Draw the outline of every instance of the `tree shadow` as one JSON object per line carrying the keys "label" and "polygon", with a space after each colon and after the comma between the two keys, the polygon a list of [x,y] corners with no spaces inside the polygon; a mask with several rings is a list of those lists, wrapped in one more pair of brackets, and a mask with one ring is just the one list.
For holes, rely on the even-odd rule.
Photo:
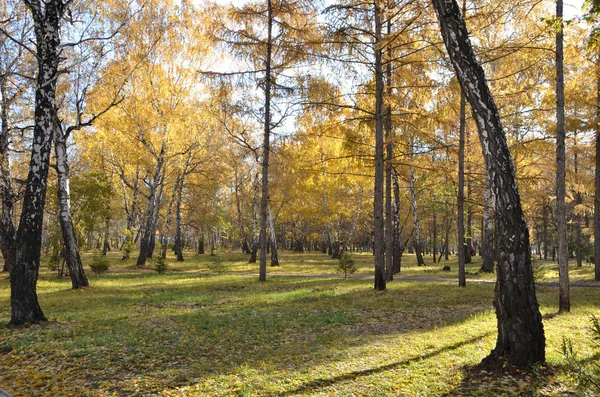
{"label": "tree shadow", "polygon": [[401,367],[409,365],[413,362],[431,358],[443,353],[457,349],[466,345],[471,344],[483,339],[493,332],[488,332],[483,334],[458,343],[442,347],[429,353],[410,358],[402,361],[374,368],[359,371],[355,371],[330,378],[320,378],[306,383],[292,390],[282,393],[268,395],[273,397],[280,396],[291,396],[295,394],[302,393],[334,385],[340,382],[349,381],[353,381],[359,378],[392,370]]}

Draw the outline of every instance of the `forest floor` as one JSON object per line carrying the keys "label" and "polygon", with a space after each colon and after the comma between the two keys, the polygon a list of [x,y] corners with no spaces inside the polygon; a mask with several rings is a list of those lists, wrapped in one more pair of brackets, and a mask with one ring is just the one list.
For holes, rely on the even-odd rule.
{"label": "forest floor", "polygon": [[[247,265],[243,255],[228,253],[194,256],[179,264],[169,258],[169,271],[163,275],[152,271],[151,262],[145,270],[136,269],[132,260],[121,262],[117,253],[111,254],[111,271],[100,275],[90,274],[91,289],[72,291],[68,277],[58,278],[53,270],[42,269],[38,286],[39,301],[50,322],[23,328],[0,327],[0,387],[16,396],[422,396],[483,396],[594,395],[579,384],[563,355],[563,342],[571,343],[578,365],[584,366],[598,359],[600,350],[590,335],[590,315],[600,316],[600,288],[572,288],[572,313],[557,315],[558,288],[539,283],[537,293],[544,319],[547,364],[524,373],[507,368],[495,372],[476,366],[495,345],[496,321],[492,304],[494,283],[470,282],[464,290],[456,286],[456,259],[450,261],[451,272],[442,272],[445,262],[418,268],[412,255],[405,256],[402,274],[384,293],[372,289],[372,255],[356,254],[360,278],[343,279],[334,261],[319,253],[280,253],[281,267],[268,267],[268,274],[282,274],[261,284],[247,275],[257,274],[257,264]],[[9,283],[6,275],[0,275],[0,324],[10,320]],[[556,264],[535,265],[536,278],[543,283],[556,281]],[[592,267],[571,268],[573,281],[592,284]],[[479,274],[479,256],[467,270],[469,280],[493,280],[495,275]]]}

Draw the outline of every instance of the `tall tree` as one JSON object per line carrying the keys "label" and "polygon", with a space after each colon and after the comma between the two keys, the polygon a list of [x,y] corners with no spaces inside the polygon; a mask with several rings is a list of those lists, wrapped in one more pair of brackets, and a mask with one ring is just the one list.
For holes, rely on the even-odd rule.
{"label": "tall tree", "polygon": [[570,299],[568,265],[568,248],[566,202],[566,162],[565,147],[566,133],[565,129],[564,66],[563,39],[564,34],[563,11],[563,0],[556,0],[556,116],[557,120],[556,133],[556,153],[557,158],[556,179],[557,222],[558,236],[559,293],[559,312],[570,312]]}
{"label": "tall tree", "polygon": [[47,180],[53,135],[58,121],[56,102],[56,91],[60,58],[61,22],[68,4],[61,0],[50,0],[43,2],[39,0],[24,0],[31,13],[34,24],[37,64],[35,111],[35,122],[29,170],[22,211],[16,239],[16,263],[11,272],[11,324],[16,325],[47,321],[39,305],[36,290],[40,261],[43,219],[46,195]]}
{"label": "tall tree", "polygon": [[529,233],[521,206],[515,176],[515,172],[498,111],[486,81],[484,72],[476,58],[471,45],[468,32],[456,0],[432,0],[438,19],[442,36],[453,66],[469,104],[474,118],[476,122],[485,160],[487,178],[493,193],[495,204],[498,258],[497,277],[494,302],[498,323],[498,337],[495,349],[491,353],[487,360],[506,360],[515,366],[526,366],[545,361],[545,340],[541,316],[536,296],[531,263]]}

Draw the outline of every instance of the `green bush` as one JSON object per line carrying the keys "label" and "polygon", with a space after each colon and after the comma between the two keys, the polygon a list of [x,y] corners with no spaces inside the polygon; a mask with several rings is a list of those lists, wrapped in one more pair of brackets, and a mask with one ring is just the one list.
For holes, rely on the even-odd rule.
{"label": "green bush", "polygon": [[340,258],[339,257],[338,270],[344,273],[344,278],[347,278],[348,274],[352,274],[356,272],[358,268],[353,259],[351,254],[348,252],[344,252]]}
{"label": "green bush", "polygon": [[110,267],[110,263],[108,259],[104,256],[102,256],[100,252],[97,252],[92,256],[90,265],[89,265],[93,272],[98,274],[106,272],[109,268]]}
{"label": "green bush", "polygon": [[161,274],[165,273],[168,269],[168,265],[165,259],[163,259],[160,255],[154,262],[154,269],[157,273]]}
{"label": "green bush", "polygon": [[[587,362],[580,359],[577,353],[573,348],[571,339],[563,336],[562,347],[563,356],[566,362],[566,370],[573,378],[577,380],[578,385],[581,389],[586,391],[600,393],[600,365],[596,362],[585,363]],[[596,347],[600,348],[600,321],[596,316],[592,315],[590,319],[591,323],[591,338],[595,342]]]}

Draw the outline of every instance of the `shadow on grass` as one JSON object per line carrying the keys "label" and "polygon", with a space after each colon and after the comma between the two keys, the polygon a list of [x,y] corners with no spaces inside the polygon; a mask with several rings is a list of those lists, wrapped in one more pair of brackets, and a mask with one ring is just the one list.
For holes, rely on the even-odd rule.
{"label": "shadow on grass", "polygon": [[359,378],[392,370],[401,367],[409,365],[413,362],[434,357],[445,352],[451,351],[476,342],[492,334],[492,332],[488,332],[483,334],[458,343],[446,346],[431,352],[394,363],[374,368],[359,371],[355,371],[345,374],[330,378],[320,378],[306,383],[295,389],[282,393],[268,395],[273,397],[280,396],[291,396],[300,393],[317,391],[316,389],[324,388],[345,381],[353,381]]}

